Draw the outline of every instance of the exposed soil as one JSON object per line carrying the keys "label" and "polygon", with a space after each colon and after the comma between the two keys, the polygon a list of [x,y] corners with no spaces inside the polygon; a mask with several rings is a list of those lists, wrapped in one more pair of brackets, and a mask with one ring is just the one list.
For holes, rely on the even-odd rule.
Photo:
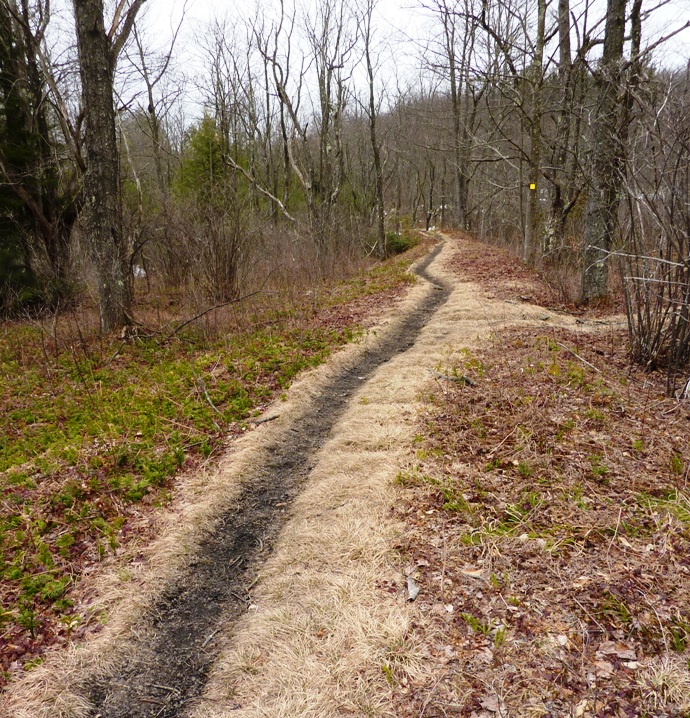
{"label": "exposed soil", "polygon": [[90,695],[92,718],[173,716],[201,718],[262,718],[266,716],[413,718],[521,716],[587,716],[685,715],[690,708],[688,581],[690,572],[688,407],[663,397],[663,380],[627,368],[621,319],[564,311],[535,274],[516,269],[504,253],[458,238],[433,251],[420,270],[432,287],[416,286],[402,305],[409,309],[371,344],[377,347],[316,377],[284,419],[270,424],[261,455],[243,475],[239,493],[155,604],[134,627],[123,660],[99,673],[90,657],[79,674],[92,676],[78,693]]}
{"label": "exposed soil", "polygon": [[[288,288],[247,297],[239,311],[234,304],[206,317],[211,324],[188,327],[190,334],[163,342],[152,328],[151,335],[106,341],[93,325],[93,311],[80,306],[48,319],[0,324],[0,413],[5,419],[0,442],[0,510],[0,691],[42,662],[51,650],[81,642],[104,626],[89,607],[99,592],[94,579],[110,572],[115,564],[127,573],[138,552],[161,536],[160,523],[185,500],[182,495],[192,479],[202,473],[211,454],[214,460],[235,447],[233,439],[248,432],[247,421],[281,396],[300,370],[323,362],[332,350],[342,347],[378,320],[415,281],[404,269],[427,254],[434,242],[428,237],[412,250],[344,280]],[[140,307],[142,318],[153,327],[180,325],[169,307],[160,307],[161,296],[147,296],[164,314]]]}
{"label": "exposed soil", "polygon": [[[132,630],[127,660],[113,672],[88,686],[94,716],[105,718],[170,718],[181,715],[188,703],[201,693],[217,653],[214,638],[222,617],[224,626],[247,610],[257,567],[270,551],[289,514],[289,508],[309,474],[313,454],[324,442],[331,428],[347,406],[350,394],[382,364],[414,344],[415,338],[437,308],[447,300],[450,289],[433,284],[425,299],[376,350],[366,353],[352,366],[333,379],[293,425],[271,446],[253,475],[245,477],[245,486],[237,502],[223,515],[195,555],[190,558],[179,579],[165,590],[153,609]],[[427,279],[426,268],[441,249],[437,246],[418,269],[418,274]]]}

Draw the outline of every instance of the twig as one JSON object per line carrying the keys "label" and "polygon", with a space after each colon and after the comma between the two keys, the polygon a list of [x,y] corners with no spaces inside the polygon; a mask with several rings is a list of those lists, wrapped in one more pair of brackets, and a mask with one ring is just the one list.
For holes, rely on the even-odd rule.
{"label": "twig", "polygon": [[443,517],[442,531],[443,543],[442,560],[441,583],[441,601],[445,603],[445,576],[446,570],[447,548],[446,523],[446,518],[445,513]]}
{"label": "twig", "polygon": [[222,412],[215,406],[210,397],[204,382],[192,367],[192,371],[199,389],[203,394],[210,406],[219,416],[223,417]]}
{"label": "twig", "polygon": [[258,418],[259,419],[249,421],[250,424],[259,425],[272,421],[280,417],[280,413],[266,417]]}
{"label": "twig", "polygon": [[156,418],[160,420],[164,421],[179,427],[185,430],[190,433],[194,432],[199,435],[204,436],[206,435],[206,432],[197,429],[191,426],[186,425],[182,423],[169,418],[162,415],[157,415]]}
{"label": "twig", "polygon": [[183,322],[169,334],[164,338],[170,339],[185,327],[198,319],[215,310],[227,306],[234,305],[261,293],[272,275],[281,265],[275,267],[268,273],[259,289],[241,297],[217,304],[205,310]]}
{"label": "twig", "polygon": [[125,339],[119,346],[113,354],[108,360],[106,365],[109,366],[113,361],[119,354],[127,342]]}
{"label": "twig", "polygon": [[518,427],[514,427],[504,439],[486,455],[489,456],[489,457],[493,455],[497,450],[501,448],[510,437],[516,432]]}
{"label": "twig", "polygon": [[666,637],[666,631],[664,630],[664,626],[659,615],[659,614],[654,606],[649,600],[645,592],[638,588],[638,591],[642,596],[647,604],[652,610],[654,613],[660,628],[661,635],[664,642],[666,652],[668,653],[669,649],[668,643]]}
{"label": "twig", "polygon": [[214,638],[221,629],[221,627],[220,627],[215,630],[206,638],[201,647],[203,649],[207,646],[210,641]]}
{"label": "twig", "polygon": [[427,708],[433,695],[441,681],[446,675],[446,673],[442,673],[439,677],[428,693],[422,706],[419,714],[419,718],[423,718]]}
{"label": "twig", "polygon": [[141,697],[138,699],[142,702],[161,706],[166,706],[167,704],[168,703],[156,699],[145,697]]}
{"label": "twig", "polygon": [[146,686],[151,687],[170,692],[179,694],[180,693],[179,689],[171,687],[153,683],[147,683]]}
{"label": "twig", "polygon": [[244,300],[261,293],[262,289],[260,289],[247,295],[228,301],[217,304],[201,312],[185,321],[169,334],[165,338],[170,339],[188,325],[209,313],[217,309],[244,301]]}
{"label": "twig", "polygon": [[245,605],[249,604],[251,599],[249,597],[245,597],[241,596],[238,592],[232,591],[231,594],[234,597],[238,600],[243,602]]}
{"label": "twig", "polygon": [[622,512],[622,506],[620,506],[618,516],[617,523],[614,532],[614,534],[611,540],[607,549],[606,555],[608,559],[611,548],[617,537],[620,525]]}
{"label": "twig", "polygon": [[556,343],[564,349],[572,354],[576,358],[589,367],[598,373],[602,371],[579,355],[573,350],[560,342],[556,341]]}
{"label": "twig", "polygon": [[459,375],[455,376],[444,374],[435,370],[431,370],[433,375],[441,379],[452,382],[457,383],[462,383],[471,386],[476,386],[476,382],[470,378],[464,375]]}
{"label": "twig", "polygon": [[572,599],[577,603],[584,612],[600,629],[605,636],[607,634],[607,630],[602,625],[585,607],[577,598]]}

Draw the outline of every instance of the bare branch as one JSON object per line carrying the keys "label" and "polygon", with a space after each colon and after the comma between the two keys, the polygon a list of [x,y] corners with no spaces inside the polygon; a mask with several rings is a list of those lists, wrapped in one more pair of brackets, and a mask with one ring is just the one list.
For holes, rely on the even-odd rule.
{"label": "bare branch", "polygon": [[293,223],[297,221],[287,210],[282,202],[269,191],[260,185],[258,181],[242,167],[233,160],[231,156],[227,155],[224,159],[230,167],[239,172],[262,194],[268,198],[277,205],[281,212],[287,219]]}

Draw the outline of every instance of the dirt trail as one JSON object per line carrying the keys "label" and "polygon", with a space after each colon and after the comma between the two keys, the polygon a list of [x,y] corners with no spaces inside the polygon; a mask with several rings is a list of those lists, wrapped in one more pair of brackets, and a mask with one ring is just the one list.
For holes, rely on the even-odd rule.
{"label": "dirt trail", "polygon": [[[226,626],[245,612],[250,602],[249,590],[254,581],[261,558],[271,551],[292,503],[309,475],[313,455],[323,444],[334,424],[344,411],[353,392],[381,365],[402,349],[411,345],[431,314],[448,298],[449,290],[440,286],[431,286],[423,300],[378,347],[366,352],[356,363],[334,377],[289,428],[282,432],[265,451],[265,457],[254,474],[245,478],[246,486],[233,506],[221,516],[214,531],[191,557],[180,578],[165,591],[150,613],[135,628],[129,658],[115,673],[95,682],[89,691],[94,716],[105,718],[171,718],[180,715],[185,705],[200,694],[217,653],[213,637],[221,619]],[[426,269],[440,251],[439,245],[416,270],[420,277],[428,280]]]}
{"label": "dirt trail", "polygon": [[419,393],[442,372],[449,372],[462,351],[507,325],[545,323],[590,330],[575,318],[555,314],[539,307],[487,300],[474,285],[459,282],[444,268],[454,239],[438,246],[415,270],[422,279],[392,318],[364,343],[363,350],[352,350],[323,373],[314,373],[292,408],[254,433],[262,434],[241,476],[235,476],[236,490],[215,513],[214,527],[176,567],[176,574],[138,620],[106,640],[86,658],[72,654],[70,678],[57,688],[58,661],[49,661],[11,695],[8,716],[99,716],[103,718],[173,718],[179,716],[268,716],[391,715],[388,699],[388,672],[419,671],[424,660],[408,635],[415,608],[407,603],[404,583],[393,547],[397,530],[389,510],[395,499],[394,477],[403,466],[419,405]]}

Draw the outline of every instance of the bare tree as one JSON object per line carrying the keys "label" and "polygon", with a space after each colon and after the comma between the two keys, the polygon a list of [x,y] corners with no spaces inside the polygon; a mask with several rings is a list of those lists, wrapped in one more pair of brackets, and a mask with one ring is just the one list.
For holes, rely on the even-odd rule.
{"label": "bare tree", "polygon": [[[291,171],[298,180],[306,198],[311,229],[321,247],[325,249],[334,233],[333,212],[342,190],[344,173],[343,120],[348,97],[347,86],[350,59],[356,43],[356,34],[352,32],[350,9],[347,4],[333,0],[320,0],[315,11],[303,20],[309,52],[301,58],[299,70],[290,86],[288,82],[294,71],[291,63],[292,39],[295,28],[295,15],[288,16],[282,1],[280,20],[273,33],[273,45],[268,59],[271,65],[280,108],[285,151]],[[302,106],[306,93],[307,76],[311,70],[314,75],[315,96],[310,96],[312,111],[308,114]],[[286,49],[281,55],[281,47]]]}
{"label": "bare tree", "polygon": [[628,240],[621,253],[624,270],[624,284],[632,360],[648,369],[666,368],[669,393],[674,393],[681,379],[684,384],[687,379],[686,369],[690,360],[690,209],[688,202],[690,185],[690,74],[687,70],[659,73],[633,90],[638,111],[628,131],[629,153],[625,181],[624,232]]}
{"label": "bare tree", "polygon": [[538,217],[538,189],[541,183],[542,141],[543,88],[544,80],[544,59],[546,24],[546,0],[537,0],[536,38],[533,44],[533,52],[527,75],[527,92],[529,96],[529,113],[527,117],[529,128],[529,163],[527,212],[523,242],[523,262],[533,265],[541,255],[541,241]]}
{"label": "bare tree", "polygon": [[597,99],[593,121],[594,130],[592,168],[592,179],[589,189],[585,220],[582,285],[582,300],[587,302],[605,295],[608,290],[608,255],[610,251],[616,226],[624,156],[618,133],[620,129],[620,105],[618,98],[621,88],[624,43],[625,39],[626,0],[608,0],[603,54],[595,76],[597,88]]}
{"label": "bare tree", "polygon": [[375,79],[375,66],[372,56],[372,48],[373,34],[372,19],[376,4],[376,0],[366,0],[364,5],[361,30],[363,36],[365,60],[368,84],[368,102],[367,111],[369,127],[369,132],[375,180],[375,204],[377,235],[377,245],[380,257],[385,257],[387,253],[385,226],[384,186],[384,178],[380,142],[377,129],[377,123],[379,111],[379,101],[376,96]]}
{"label": "bare tree", "polygon": [[170,149],[165,130],[165,122],[173,104],[183,92],[182,83],[173,79],[172,86],[165,86],[170,73],[176,47],[185,18],[187,7],[185,3],[178,23],[172,33],[172,37],[168,46],[160,54],[147,51],[145,38],[137,20],[134,24],[132,30],[134,45],[133,51],[129,53],[125,47],[125,54],[143,83],[145,89],[144,102],[137,101],[137,110],[133,113],[137,122],[150,139],[158,191],[162,192],[168,187],[170,180],[169,164]]}

